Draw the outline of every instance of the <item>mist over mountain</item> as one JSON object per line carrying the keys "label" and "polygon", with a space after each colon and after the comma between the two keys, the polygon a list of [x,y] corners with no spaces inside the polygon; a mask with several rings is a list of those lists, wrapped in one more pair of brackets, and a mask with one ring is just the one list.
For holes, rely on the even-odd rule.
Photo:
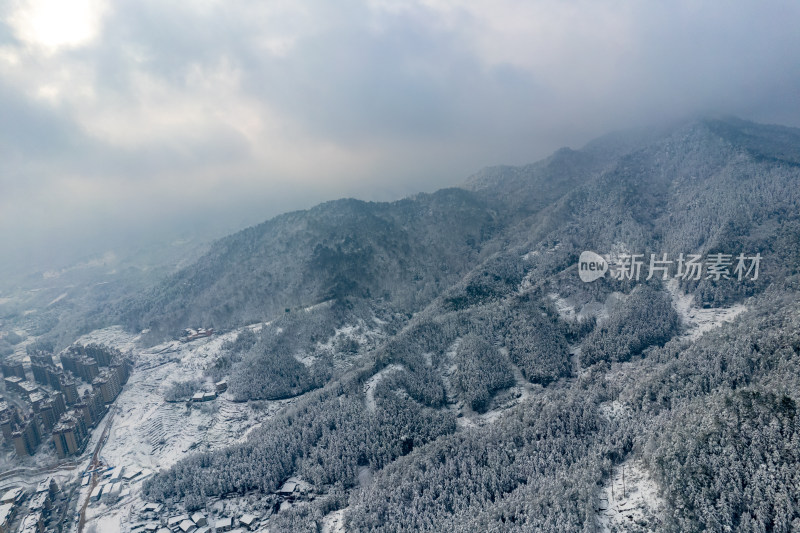
{"label": "mist over mountain", "polygon": [[45,533],[396,532],[800,533],[800,85],[800,2],[645,2],[532,0],[377,0],[284,2],[53,0],[15,0],[0,5],[0,530]]}
{"label": "mist over mountain", "polygon": [[[336,298],[376,299],[401,312],[416,312],[490,258],[508,260],[513,254],[537,249],[544,242],[561,243],[555,255],[526,264],[524,269],[548,274],[575,262],[582,249],[609,251],[620,242],[636,253],[696,253],[722,250],[770,253],[759,286],[765,286],[792,267],[794,255],[787,258],[797,222],[798,194],[794,182],[798,159],[798,129],[764,126],[735,119],[710,119],[681,125],[661,134],[613,134],[595,141],[581,150],[562,149],[543,161],[522,167],[490,167],[471,177],[461,189],[447,189],[390,203],[342,200],[283,215],[218,241],[199,261],[123,307],[125,322],[138,329],[153,328],[173,334],[191,323],[226,329],[268,319],[288,308],[306,307]],[[697,295],[721,303],[753,293],[753,288],[725,288],[723,292],[700,281]]]}

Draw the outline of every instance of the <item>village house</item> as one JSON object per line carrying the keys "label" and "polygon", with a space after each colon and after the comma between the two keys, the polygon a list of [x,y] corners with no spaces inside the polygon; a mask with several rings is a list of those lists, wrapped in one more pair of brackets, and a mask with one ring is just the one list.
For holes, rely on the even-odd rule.
{"label": "village house", "polygon": [[183,521],[188,520],[189,516],[186,514],[179,515],[168,518],[166,526],[171,530],[175,531]]}
{"label": "village house", "polygon": [[7,503],[5,504],[0,504],[0,533],[7,533],[12,520],[13,520],[16,508],[14,504]]}
{"label": "village house", "polygon": [[250,514],[244,514],[239,520],[239,524],[249,530],[253,530],[257,523],[257,519],[254,515]]}
{"label": "village house", "polygon": [[3,494],[0,498],[0,504],[11,504],[15,505],[23,499],[24,495],[24,490],[18,487],[10,489]]}
{"label": "village house", "polygon": [[221,532],[226,532],[232,530],[232,520],[229,516],[229,518],[223,518],[216,521],[215,525],[215,529],[218,533]]}
{"label": "village house", "polygon": [[194,522],[197,527],[207,526],[207,521],[205,517],[205,516],[198,512],[196,512],[191,516],[191,520]]}

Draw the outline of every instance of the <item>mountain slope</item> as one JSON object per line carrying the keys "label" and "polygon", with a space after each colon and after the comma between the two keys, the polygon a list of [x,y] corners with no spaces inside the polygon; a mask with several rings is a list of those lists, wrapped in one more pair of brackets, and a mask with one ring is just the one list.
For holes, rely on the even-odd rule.
{"label": "mountain slope", "polygon": [[762,240],[779,216],[784,223],[798,211],[798,189],[786,178],[794,172],[798,131],[731,120],[705,120],[679,127],[648,142],[620,142],[619,135],[593,142],[585,150],[562,149],[544,161],[523,167],[492,167],[472,177],[463,190],[451,189],[387,204],[344,200],[326,203],[308,211],[289,213],[221,240],[204,257],[148,293],[124,304],[121,315],[128,326],[172,334],[191,324],[226,328],[267,319],[286,309],[341,297],[382,299],[396,309],[412,313],[455,282],[493,250],[508,248],[510,243],[533,245],[543,240],[564,241],[564,235],[576,236],[583,247],[607,250],[621,241],[640,252],[658,249],[668,253],[711,250],[720,246],[749,246],[758,253],[753,239]]}
{"label": "mountain slope", "polygon": [[[578,151],[561,150],[543,162],[520,168],[494,168],[478,174],[461,190],[449,190],[386,205],[344,201],[285,216],[222,241],[204,259],[139,302],[147,324],[175,324],[201,315],[186,309],[208,305],[220,313],[215,293],[231,298],[235,307],[209,319],[239,321],[333,298],[334,303],[302,313],[290,313],[264,326],[245,357],[232,348],[217,371],[232,376],[257,376],[260,361],[270,357],[345,363],[239,444],[225,450],[190,456],[146,484],[145,496],[185,510],[202,508],[212,496],[270,494],[290,476],[299,476],[314,487],[316,498],[283,507],[268,523],[271,531],[320,530],[327,514],[339,510],[347,531],[598,531],[602,512],[616,512],[629,531],[789,531],[800,522],[796,491],[796,406],[800,398],[800,173],[792,147],[800,145],[800,131],[715,118],[679,125],[632,142],[603,138]],[[644,280],[603,278],[588,284],[579,280],[575,263],[584,249],[604,254],[762,254],[759,279]],[[644,468],[662,504],[642,511],[636,521],[626,518],[625,495],[611,510],[604,498],[619,469],[632,461]],[[745,312],[702,335],[678,319],[676,299],[684,292],[712,310],[738,303]],[[343,332],[362,327],[375,317],[375,343],[356,344],[349,360],[337,346]],[[255,271],[269,289],[251,286],[246,273]],[[176,281],[190,288],[169,292]]]}
{"label": "mountain slope", "polygon": [[457,188],[386,204],[342,200],[323,204],[311,210],[286,214],[218,241],[197,263],[175,275],[142,297],[125,304],[123,314],[126,324],[136,328],[152,328],[162,334],[174,334],[193,323],[223,329],[269,319],[288,308],[307,307],[330,299],[365,298],[391,301],[396,308],[408,312],[418,308],[459,277],[480,258],[482,244],[497,231],[495,213],[473,195]]}

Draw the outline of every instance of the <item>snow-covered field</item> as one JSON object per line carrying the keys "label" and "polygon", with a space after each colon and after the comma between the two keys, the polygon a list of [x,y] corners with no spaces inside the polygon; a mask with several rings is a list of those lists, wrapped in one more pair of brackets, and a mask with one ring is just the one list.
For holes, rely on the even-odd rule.
{"label": "snow-covered field", "polygon": [[610,481],[602,490],[599,498],[597,516],[599,530],[603,533],[609,533],[621,531],[653,531],[660,520],[660,515],[665,507],[663,499],[659,496],[657,486],[650,476],[644,464],[639,460],[628,460],[615,467]]}
{"label": "snow-covered field", "polygon": [[[126,473],[142,471],[135,479],[121,482],[122,492],[112,498],[90,503],[87,509],[85,530],[99,533],[128,531],[131,525],[141,521],[139,512],[145,503],[141,495],[142,481],[156,472],[169,467],[190,453],[212,450],[245,440],[249,433],[284,407],[298,399],[242,403],[233,402],[227,393],[220,394],[215,400],[195,403],[165,401],[165,393],[176,382],[198,381],[200,390],[213,391],[216,385],[203,372],[215,363],[221,354],[224,343],[235,339],[239,331],[188,342],[171,341],[145,349],[137,347],[139,336],[129,334],[117,326],[93,332],[80,338],[79,343],[101,343],[133,355],[135,366],[130,378],[114,405],[114,416],[107,439],[100,453],[100,459],[107,465]],[[380,330],[362,324],[339,329],[326,343],[319,343],[317,350],[332,353],[335,362],[346,366],[352,361],[341,360],[333,344],[341,339],[354,339],[362,346],[375,344],[381,336]],[[85,467],[103,430],[98,429],[94,433],[83,459]],[[79,506],[90,496],[85,488],[81,492]],[[249,328],[257,331],[261,324]]]}
{"label": "snow-covered field", "polygon": [[[194,449],[213,449],[240,439],[249,428],[259,422],[247,403],[233,403],[224,393],[217,400],[187,406],[184,402],[169,403],[164,400],[164,393],[175,382],[195,379],[203,381],[203,370],[216,360],[226,336],[209,339],[201,339],[185,345],[174,341],[136,354],[137,362],[128,384],[116,403],[118,409],[108,442],[103,449],[102,457],[111,464],[131,463],[137,467],[155,470],[171,466],[184,454]],[[213,384],[209,381],[202,386],[206,390],[213,390]]]}
{"label": "snow-covered field", "polygon": [[345,532],[343,520],[345,509],[341,509],[330,513],[324,517],[322,524],[322,533],[343,533]]}
{"label": "snow-covered field", "polygon": [[700,308],[694,305],[694,298],[692,294],[685,294],[680,291],[677,280],[669,280],[666,286],[673,299],[673,305],[687,329],[685,336],[692,340],[696,339],[706,332],[718,327],[724,323],[729,322],[748,309],[745,305],[738,304],[725,308]]}
{"label": "snow-covered field", "polygon": [[[215,362],[221,352],[223,343],[234,338],[238,332],[184,343],[172,341],[144,350],[136,348],[137,337],[126,333],[119,328],[107,328],[85,336],[78,341],[103,343],[134,354],[135,366],[130,378],[114,405],[115,413],[107,441],[99,454],[104,463],[127,472],[143,471],[141,475],[131,482],[123,482],[123,489],[129,489],[129,493],[114,501],[91,502],[87,510],[87,532],[93,527],[98,533],[123,531],[135,518],[143,503],[140,495],[141,481],[151,474],[172,465],[188,453],[215,449],[244,439],[249,432],[291,400],[279,402],[261,402],[257,411],[249,403],[234,403],[224,392],[215,400],[191,405],[184,402],[169,403],[164,400],[164,393],[175,381],[204,380],[203,371]],[[92,450],[101,431],[96,430],[88,449]],[[204,390],[214,390],[214,384],[209,381],[202,384]]]}
{"label": "snow-covered field", "polygon": [[612,292],[606,298],[604,302],[591,301],[582,303],[577,303],[573,297],[563,298],[557,293],[551,293],[547,296],[553,301],[559,315],[562,319],[570,321],[579,320],[585,320],[591,317],[595,317],[598,323],[601,323],[609,317],[610,313],[626,299],[626,295],[619,292]]}
{"label": "snow-covered field", "polygon": [[359,348],[359,353],[375,347],[386,338],[378,319],[373,319],[377,322],[371,324],[359,319],[357,324],[346,325],[336,329],[334,335],[324,342],[318,342],[313,353],[299,360],[308,366],[313,363],[315,359],[321,355],[330,359],[337,370],[344,370],[352,367],[359,358],[357,353],[344,351],[337,349],[337,344],[347,341],[354,341]]}

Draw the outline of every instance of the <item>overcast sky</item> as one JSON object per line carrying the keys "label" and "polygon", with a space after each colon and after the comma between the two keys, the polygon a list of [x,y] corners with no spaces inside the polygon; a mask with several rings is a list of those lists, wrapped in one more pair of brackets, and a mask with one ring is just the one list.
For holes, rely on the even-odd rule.
{"label": "overcast sky", "polygon": [[81,238],[106,246],[110,239],[171,236],[173,227],[197,225],[213,233],[260,221],[278,213],[345,196],[383,201],[459,183],[485,165],[531,163],[561,146],[577,147],[607,131],[702,113],[724,113],[764,122],[800,126],[800,3],[752,1],[568,1],[454,0],[290,1],[242,2],[235,0],[7,0],[0,5],[0,261],[45,257]]}

